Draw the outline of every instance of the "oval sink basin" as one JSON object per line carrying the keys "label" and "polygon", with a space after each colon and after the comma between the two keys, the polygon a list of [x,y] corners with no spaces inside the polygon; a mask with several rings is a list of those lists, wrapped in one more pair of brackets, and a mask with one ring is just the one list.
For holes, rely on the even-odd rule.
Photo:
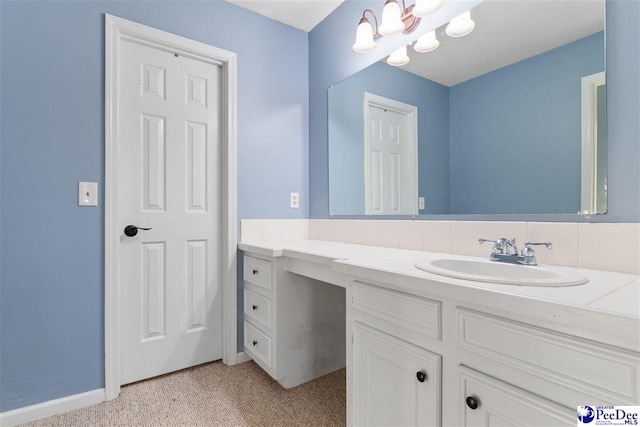
{"label": "oval sink basin", "polygon": [[588,282],[587,278],[581,274],[560,269],[538,266],[531,266],[502,263],[490,261],[480,261],[457,259],[426,259],[415,262],[415,267],[424,271],[444,276],[467,280],[504,284],[530,286],[544,286],[549,287],[572,286],[583,284]]}

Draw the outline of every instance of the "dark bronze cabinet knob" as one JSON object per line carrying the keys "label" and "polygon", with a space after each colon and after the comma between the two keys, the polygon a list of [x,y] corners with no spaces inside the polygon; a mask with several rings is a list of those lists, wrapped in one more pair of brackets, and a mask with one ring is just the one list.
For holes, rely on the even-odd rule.
{"label": "dark bronze cabinet knob", "polygon": [[475,398],[471,396],[467,396],[469,397],[466,397],[466,403],[469,408],[473,410],[477,409],[479,405],[479,401]]}
{"label": "dark bronze cabinet knob", "polygon": [[422,371],[418,371],[416,374],[418,381],[422,383],[423,382],[427,379],[427,374]]}

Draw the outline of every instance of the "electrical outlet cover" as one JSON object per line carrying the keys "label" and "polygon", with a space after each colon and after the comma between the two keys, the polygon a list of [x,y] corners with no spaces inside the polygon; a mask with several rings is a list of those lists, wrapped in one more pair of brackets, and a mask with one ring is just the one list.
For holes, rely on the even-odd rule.
{"label": "electrical outlet cover", "polygon": [[290,207],[293,208],[299,208],[299,193],[291,193],[290,196]]}

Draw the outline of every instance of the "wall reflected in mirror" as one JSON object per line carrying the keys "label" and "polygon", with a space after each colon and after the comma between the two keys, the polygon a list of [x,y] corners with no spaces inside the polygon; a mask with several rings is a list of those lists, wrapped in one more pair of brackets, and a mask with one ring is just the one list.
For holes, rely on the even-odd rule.
{"label": "wall reflected in mirror", "polygon": [[[329,190],[331,215],[498,214],[575,214],[579,212],[606,213],[606,124],[604,70],[604,1],[486,0],[471,12],[477,26],[472,33],[460,39],[447,38],[442,27],[435,32],[442,43],[435,52],[423,54],[411,52],[411,61],[406,67],[394,67],[378,62],[330,88],[328,92],[329,116]],[[583,78],[596,75],[603,77],[585,93]],[[415,108],[416,131],[408,111]],[[585,107],[585,96],[589,97],[591,104]]]}

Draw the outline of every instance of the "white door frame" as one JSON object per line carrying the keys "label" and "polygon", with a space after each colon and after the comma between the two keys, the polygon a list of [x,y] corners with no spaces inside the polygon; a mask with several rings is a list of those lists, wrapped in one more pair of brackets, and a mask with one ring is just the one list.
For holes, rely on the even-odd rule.
{"label": "white door frame", "polygon": [[604,71],[590,75],[581,78],[581,105],[582,127],[581,184],[581,209],[580,214],[589,214],[606,213],[604,212],[598,212],[597,201],[597,167],[598,161],[604,161],[597,158],[597,141],[598,125],[602,125],[597,123],[597,90],[599,86],[606,84],[606,75]]}
{"label": "white door frame", "polygon": [[121,231],[117,229],[118,190],[117,185],[117,137],[118,133],[117,108],[118,83],[117,79],[118,61],[121,41],[127,40],[220,66],[221,70],[221,117],[222,233],[221,258],[222,274],[223,364],[234,365],[237,361],[237,169],[237,54],[107,14],[105,14],[105,279],[105,391],[107,400],[116,398],[120,392],[120,356],[121,316],[119,312],[118,299],[120,294],[118,248]]}
{"label": "white door frame", "polygon": [[393,111],[407,116],[409,129],[408,138],[410,139],[407,143],[409,150],[408,154],[412,159],[410,163],[412,168],[409,174],[409,187],[407,191],[411,200],[409,205],[412,212],[404,215],[418,215],[418,145],[418,107],[395,100],[367,92],[363,92],[364,152],[364,178],[365,200],[365,214],[369,215],[374,213],[371,208],[368,195],[369,193],[369,162],[368,158],[369,148],[369,111],[370,107],[377,107]]}

